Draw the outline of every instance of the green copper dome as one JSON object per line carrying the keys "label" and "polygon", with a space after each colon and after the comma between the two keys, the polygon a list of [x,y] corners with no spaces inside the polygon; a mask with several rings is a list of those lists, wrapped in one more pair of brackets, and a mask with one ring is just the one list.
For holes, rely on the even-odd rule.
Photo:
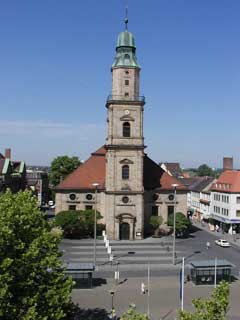
{"label": "green copper dome", "polygon": [[117,43],[117,47],[127,46],[128,47],[132,47],[136,48],[135,45],[135,40],[133,34],[127,31],[127,30],[125,31],[120,33],[118,37]]}
{"label": "green copper dome", "polygon": [[136,68],[140,68],[138,64],[137,59],[135,53],[136,49],[134,35],[126,30],[122,32],[121,32],[118,37],[116,50],[116,54],[114,62],[112,66],[112,68],[117,67],[125,67]]}

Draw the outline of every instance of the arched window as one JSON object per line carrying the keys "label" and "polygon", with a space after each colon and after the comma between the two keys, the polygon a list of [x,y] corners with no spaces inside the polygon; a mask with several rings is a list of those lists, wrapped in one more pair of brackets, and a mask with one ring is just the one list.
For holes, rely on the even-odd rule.
{"label": "arched window", "polygon": [[130,137],[130,123],[128,122],[124,122],[123,125],[123,137]]}
{"label": "arched window", "polygon": [[128,165],[124,165],[123,167],[122,165],[122,179],[126,180],[129,179],[129,166]]}

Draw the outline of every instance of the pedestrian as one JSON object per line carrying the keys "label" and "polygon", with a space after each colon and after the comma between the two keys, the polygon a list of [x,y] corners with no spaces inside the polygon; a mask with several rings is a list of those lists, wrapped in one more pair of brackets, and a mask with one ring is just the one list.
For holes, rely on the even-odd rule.
{"label": "pedestrian", "polygon": [[206,245],[207,251],[210,247],[210,243],[208,242],[207,241]]}

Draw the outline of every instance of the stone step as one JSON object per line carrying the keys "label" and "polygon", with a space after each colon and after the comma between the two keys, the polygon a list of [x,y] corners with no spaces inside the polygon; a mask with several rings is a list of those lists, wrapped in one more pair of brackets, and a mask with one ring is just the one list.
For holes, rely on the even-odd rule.
{"label": "stone step", "polygon": [[167,247],[169,247],[170,249],[171,247],[170,243],[168,246],[166,244],[166,246],[162,246],[158,245],[152,246],[145,245],[145,244],[141,246],[135,246],[134,244],[126,246],[118,245],[111,245],[110,243],[110,247],[111,246],[113,250],[120,249],[127,250],[125,251],[130,251],[135,249],[136,250],[141,249],[139,250],[145,249],[146,249],[146,250],[150,248],[150,249],[159,250],[166,250]]}
{"label": "stone step", "polygon": [[[156,252],[134,252],[136,253],[131,255],[132,257],[143,256],[154,256],[158,257],[158,256],[162,257],[167,256],[171,256],[172,254],[171,250],[170,252],[160,252],[162,253]],[[70,252],[65,252],[63,256],[80,256],[78,257],[85,256],[92,256],[93,254],[93,252],[78,252],[68,251]],[[112,253],[114,257],[122,257],[131,256],[125,252],[117,252],[113,251]],[[107,257],[110,255],[105,252],[98,252],[97,250],[96,254],[97,256],[101,256],[101,257],[105,256]],[[182,251],[176,251],[177,256],[178,255],[182,253]]]}
{"label": "stone step", "polygon": [[[147,257],[128,256],[123,256],[125,257],[119,257],[114,259],[114,261],[118,261],[121,263],[132,263],[137,264],[143,261],[148,262],[160,262],[167,261],[171,260],[171,256],[160,257],[156,256],[152,257],[145,256]],[[88,257],[77,257],[79,258],[74,257],[67,259],[67,256],[64,260],[76,262],[88,262],[93,259],[91,259]],[[109,261],[110,260],[103,257],[100,257],[97,259],[98,263]],[[178,257],[179,259],[181,258],[179,257]]]}
{"label": "stone step", "polygon": [[[121,272],[130,271],[146,271],[146,275],[147,277],[148,264],[143,262],[144,263],[132,264],[127,264],[119,265],[118,268],[120,275],[120,279],[121,277]],[[152,263],[152,261],[149,265],[150,269],[150,273],[151,271],[166,270],[180,270],[181,268],[181,264],[173,265],[171,260],[169,263],[160,263],[162,264],[156,263]],[[106,265],[98,265],[96,268],[96,275],[98,271],[99,272],[112,272],[112,278],[114,278],[114,271],[116,271],[116,266],[114,265],[104,264]],[[188,265],[186,265],[186,270],[188,267]],[[94,278],[94,273],[93,276]]]}

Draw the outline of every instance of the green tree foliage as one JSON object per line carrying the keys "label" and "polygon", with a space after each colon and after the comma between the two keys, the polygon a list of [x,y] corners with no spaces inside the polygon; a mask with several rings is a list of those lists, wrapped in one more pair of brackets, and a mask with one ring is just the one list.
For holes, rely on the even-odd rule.
{"label": "green tree foliage", "polygon": [[[186,234],[186,233],[191,225],[191,223],[189,219],[182,213],[181,212],[177,212],[176,215],[176,234],[178,235],[182,235]],[[171,214],[168,219],[168,225],[171,227],[173,227],[173,214]]]}
{"label": "green tree foliage", "polygon": [[208,166],[205,164],[201,165],[200,165],[197,170],[197,175],[200,176],[213,176],[214,174],[213,170]]}
{"label": "green tree foliage", "polygon": [[150,320],[148,316],[145,314],[139,313],[137,312],[135,307],[130,307],[126,313],[125,313],[121,316],[120,320]]}
{"label": "green tree foliage", "polygon": [[[94,218],[95,214],[94,210],[76,211],[78,210],[70,210],[68,211],[63,211],[58,213],[55,218],[55,225],[60,227],[62,228],[64,233],[64,237],[71,238],[80,238],[88,236],[93,236],[94,234]],[[97,225],[97,229],[98,233],[104,229],[104,225],[98,223]],[[101,213],[97,212],[97,221],[101,219],[102,219]]]}
{"label": "green tree foliage", "polygon": [[74,171],[81,163],[78,157],[58,156],[58,157],[54,159],[51,163],[49,178],[50,182],[53,186],[55,186],[60,183],[60,181],[64,179],[67,175]]}
{"label": "green tree foliage", "polygon": [[155,235],[157,236],[159,232],[159,226],[163,223],[163,219],[162,216],[151,216],[150,219],[150,225],[153,227]]}
{"label": "green tree foliage", "polygon": [[216,289],[214,289],[209,299],[202,299],[204,298],[195,299],[192,301],[196,311],[192,313],[184,311],[179,311],[179,320],[226,320],[226,314],[228,310],[229,302],[229,284],[223,281],[218,285]]}
{"label": "green tree foliage", "polygon": [[64,319],[64,309],[69,302],[72,285],[71,279],[65,279],[59,252],[58,246],[61,239],[58,232],[51,232],[51,228],[48,222],[43,219],[42,214],[38,209],[37,200],[27,191],[14,194],[9,191],[0,196],[0,319],[9,320],[53,320]]}

